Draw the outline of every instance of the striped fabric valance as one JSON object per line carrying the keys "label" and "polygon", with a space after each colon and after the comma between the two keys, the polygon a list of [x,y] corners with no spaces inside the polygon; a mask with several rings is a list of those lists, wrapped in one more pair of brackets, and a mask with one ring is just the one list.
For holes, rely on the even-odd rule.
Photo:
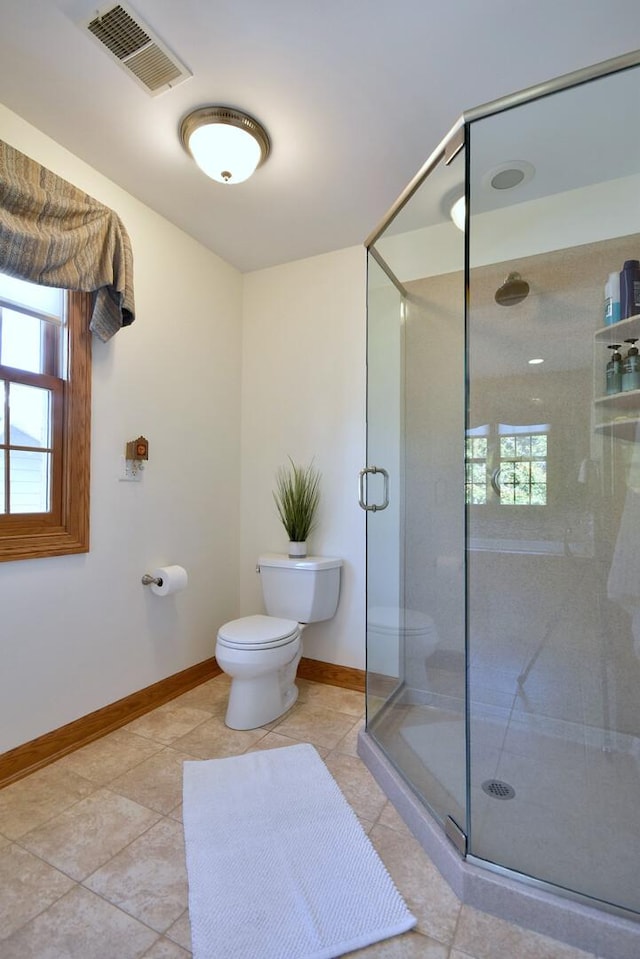
{"label": "striped fabric valance", "polygon": [[132,281],[133,259],[129,237],[119,218],[113,211],[12,147],[0,140],[0,272],[43,285],[95,293],[90,328],[101,340],[106,341],[122,327],[131,324],[134,318],[134,302]]}

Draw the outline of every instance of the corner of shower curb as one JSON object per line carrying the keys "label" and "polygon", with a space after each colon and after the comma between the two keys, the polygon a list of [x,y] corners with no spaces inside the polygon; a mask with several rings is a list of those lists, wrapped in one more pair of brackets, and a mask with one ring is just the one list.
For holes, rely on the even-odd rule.
{"label": "corner of shower curb", "polygon": [[523,875],[522,881],[501,872],[495,872],[462,858],[446,837],[440,826],[401,777],[365,729],[358,736],[358,754],[435,866],[460,900],[467,905],[597,955],[603,959],[636,959],[640,954],[640,923],[632,919],[612,914],[552,891]]}

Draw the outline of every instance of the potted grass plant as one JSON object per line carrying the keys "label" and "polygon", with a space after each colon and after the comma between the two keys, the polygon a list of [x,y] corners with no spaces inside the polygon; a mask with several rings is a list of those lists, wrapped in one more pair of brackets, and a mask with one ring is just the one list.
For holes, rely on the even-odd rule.
{"label": "potted grass plant", "polygon": [[273,493],[278,513],[289,539],[289,557],[303,557],[307,555],[307,541],[310,533],[315,526],[317,509],[319,502],[319,489],[320,475],[312,463],[307,466],[299,466],[289,457],[290,466],[280,467],[276,475],[276,488]]}

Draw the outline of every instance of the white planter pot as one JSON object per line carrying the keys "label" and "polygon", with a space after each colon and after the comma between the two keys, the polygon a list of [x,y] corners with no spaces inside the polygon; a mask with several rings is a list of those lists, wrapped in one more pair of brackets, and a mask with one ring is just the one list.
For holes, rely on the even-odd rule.
{"label": "white planter pot", "polygon": [[298,542],[290,541],[289,543],[288,552],[289,558],[303,558],[307,556],[307,542]]}

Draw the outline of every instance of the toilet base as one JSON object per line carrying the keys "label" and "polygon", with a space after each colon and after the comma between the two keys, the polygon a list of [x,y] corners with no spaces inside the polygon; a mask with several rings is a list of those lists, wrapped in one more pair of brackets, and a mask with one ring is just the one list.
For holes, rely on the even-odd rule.
{"label": "toilet base", "polygon": [[246,730],[260,727],[284,715],[297,701],[299,690],[293,681],[282,691],[278,672],[266,676],[264,675],[251,679],[233,678],[231,686],[225,721],[227,727],[238,730]]}

